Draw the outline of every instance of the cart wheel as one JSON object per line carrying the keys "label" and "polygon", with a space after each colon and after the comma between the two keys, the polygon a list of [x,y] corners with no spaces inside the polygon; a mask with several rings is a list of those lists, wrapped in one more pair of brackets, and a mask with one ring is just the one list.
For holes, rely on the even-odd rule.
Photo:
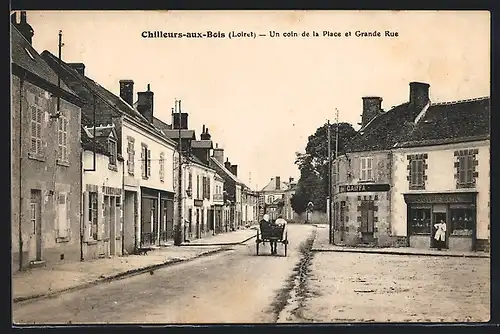
{"label": "cart wheel", "polygon": [[284,248],[284,255],[286,258],[287,254],[287,247],[288,243],[285,239]]}

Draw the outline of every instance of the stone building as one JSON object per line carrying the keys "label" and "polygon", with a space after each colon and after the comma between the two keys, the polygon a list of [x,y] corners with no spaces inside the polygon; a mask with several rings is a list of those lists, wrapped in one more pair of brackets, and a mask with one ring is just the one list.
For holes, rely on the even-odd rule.
{"label": "stone building", "polygon": [[[411,82],[409,101],[386,111],[381,108],[382,97],[364,97],[361,128],[347,146],[346,153],[335,160],[333,166],[334,207],[335,243],[348,245],[367,244],[375,246],[389,246],[394,245],[418,247],[433,247],[434,224],[442,218],[452,231],[447,245],[453,249],[477,249],[476,244],[487,244],[489,223],[488,209],[489,203],[489,123],[489,99],[485,98],[464,101],[435,104],[430,102],[429,85],[425,83]],[[454,228],[455,220],[474,220],[465,228]]]}
{"label": "stone building", "polygon": [[12,268],[14,272],[31,266],[62,261],[79,261],[81,257],[80,237],[81,199],[79,195],[82,187],[80,134],[81,128],[81,110],[82,102],[75,93],[64,83],[59,84],[57,75],[32,46],[33,30],[27,21],[26,12],[11,14],[12,83],[11,89],[12,95],[11,120],[12,141],[11,160],[12,171],[11,178],[11,204]]}

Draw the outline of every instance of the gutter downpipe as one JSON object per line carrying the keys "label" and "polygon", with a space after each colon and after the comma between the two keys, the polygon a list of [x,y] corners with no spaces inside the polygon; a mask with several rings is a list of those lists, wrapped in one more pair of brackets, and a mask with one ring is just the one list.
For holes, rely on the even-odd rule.
{"label": "gutter downpipe", "polygon": [[22,133],[23,105],[23,100],[24,96],[23,91],[25,77],[24,73],[20,78],[20,86],[19,91],[20,95],[19,110],[20,108],[19,119],[19,131],[20,136],[19,141],[19,189],[20,193],[19,202],[19,220],[18,224],[19,244],[19,271],[21,271],[23,266],[23,247],[22,224],[22,217],[23,219],[22,211],[23,198],[22,187],[22,168],[23,156],[22,145],[23,137]]}

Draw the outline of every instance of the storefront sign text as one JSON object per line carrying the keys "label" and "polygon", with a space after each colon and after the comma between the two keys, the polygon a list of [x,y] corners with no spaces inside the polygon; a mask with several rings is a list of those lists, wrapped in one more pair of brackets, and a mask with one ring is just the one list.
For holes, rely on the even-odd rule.
{"label": "storefront sign text", "polygon": [[390,185],[388,184],[362,184],[360,185],[347,185],[339,186],[339,193],[354,192],[385,192],[390,190]]}

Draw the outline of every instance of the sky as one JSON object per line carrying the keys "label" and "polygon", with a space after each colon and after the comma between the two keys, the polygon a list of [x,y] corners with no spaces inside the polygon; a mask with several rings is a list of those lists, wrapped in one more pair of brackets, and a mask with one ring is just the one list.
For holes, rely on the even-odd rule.
{"label": "sky", "polygon": [[[203,124],[208,127],[214,142],[224,149],[224,153],[231,163],[238,165],[238,177],[252,188],[262,189],[275,175],[284,180],[300,177],[295,161],[295,152],[304,152],[309,135],[329,120],[335,123],[335,109],[339,109],[339,121],[351,123],[358,130],[363,96],[379,96],[383,98],[382,108],[387,109],[408,101],[410,81],[429,82],[431,102],[452,101],[490,95],[490,16],[488,11],[429,11],[425,12],[385,11],[206,11],[28,11],[27,19],[34,29],[33,45],[38,52],[47,50],[57,55],[59,29],[63,34],[62,58],[65,62],[84,62],[87,76],[119,96],[119,79],[134,79],[134,93],[145,90],[149,83],[154,94],[154,115],[160,119],[171,124],[171,112],[175,99],[182,99],[182,111],[189,113],[189,126],[199,136]],[[143,31],[182,32],[223,32],[227,38],[142,38]],[[256,38],[228,38],[230,31],[254,33]],[[381,32],[382,37],[355,37],[355,31]],[[285,37],[283,32],[298,32],[298,37]],[[323,36],[323,32],[340,33],[341,37]],[[398,36],[384,37],[386,31],[397,32]],[[270,31],[280,32],[281,37],[270,37]],[[302,32],[309,32],[310,37],[302,37]],[[312,37],[312,31],[318,32],[320,36]],[[349,30],[352,36],[344,36]]]}

